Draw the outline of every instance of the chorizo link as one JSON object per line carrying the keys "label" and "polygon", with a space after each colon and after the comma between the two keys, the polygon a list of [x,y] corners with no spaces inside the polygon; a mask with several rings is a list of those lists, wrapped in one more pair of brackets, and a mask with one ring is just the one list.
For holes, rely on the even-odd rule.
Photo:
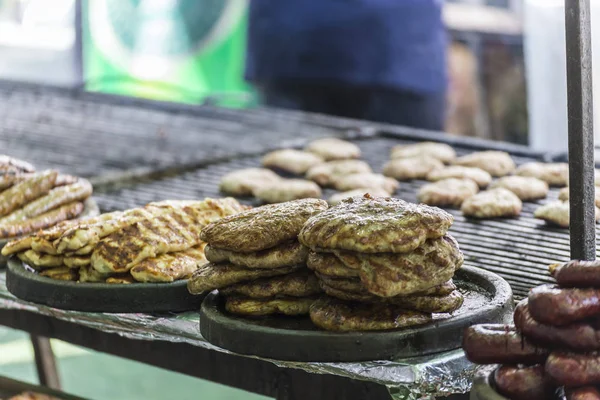
{"label": "chorizo link", "polygon": [[600,384],[600,355],[597,353],[580,354],[561,352],[552,352],[546,361],[545,365],[545,369],[548,375],[555,380],[557,384],[567,387],[579,387],[591,385]]}
{"label": "chorizo link", "polygon": [[558,288],[552,285],[542,285],[531,290],[528,297],[529,310],[533,318],[538,322],[545,324],[556,326],[565,326],[580,321],[600,315],[600,289],[590,288],[591,289]]}
{"label": "chorizo link", "polygon": [[597,388],[592,386],[587,386],[589,387],[585,387],[574,389],[570,389],[566,390],[566,400],[600,400],[600,392]]}
{"label": "chorizo link", "polygon": [[542,344],[546,346],[560,348],[566,347],[578,351],[589,351],[600,350],[600,331],[597,326],[597,321],[589,322],[590,321],[576,323],[562,327],[558,327],[542,324],[533,319],[530,313],[527,299],[523,299],[515,308],[514,319],[515,326],[525,337],[536,343]]}
{"label": "chorizo link", "polygon": [[577,287],[582,288],[593,287],[600,288],[600,261],[583,261],[575,260],[556,266],[554,265],[550,266],[550,273],[561,287]]}
{"label": "chorizo link", "polygon": [[468,359],[472,362],[479,364],[524,364],[529,365],[543,362],[546,358],[549,352],[547,349],[535,346],[520,335],[516,330],[514,326],[508,325],[483,324],[470,327],[465,330],[463,338],[463,348]]}
{"label": "chorizo link", "polygon": [[508,366],[503,366],[497,369],[494,374],[494,381],[497,391],[501,394],[508,397],[512,400],[545,400],[553,398],[556,388],[546,374],[542,365],[536,365],[528,367]]}

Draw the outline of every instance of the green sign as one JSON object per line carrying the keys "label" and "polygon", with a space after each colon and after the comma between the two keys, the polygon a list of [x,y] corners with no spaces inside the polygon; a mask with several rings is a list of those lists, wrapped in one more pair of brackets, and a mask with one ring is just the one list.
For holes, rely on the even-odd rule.
{"label": "green sign", "polygon": [[247,1],[241,0],[86,0],[83,7],[84,75],[87,90],[179,102],[198,103],[209,97],[215,97],[220,105],[238,107],[250,105],[254,99],[251,88],[244,81],[243,76],[246,40],[247,14]]}

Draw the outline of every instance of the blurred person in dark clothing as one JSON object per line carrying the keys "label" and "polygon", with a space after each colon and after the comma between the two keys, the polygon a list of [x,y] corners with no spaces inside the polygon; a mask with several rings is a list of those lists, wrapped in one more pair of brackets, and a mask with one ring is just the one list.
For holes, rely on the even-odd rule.
{"label": "blurred person in dark clothing", "polygon": [[435,130],[443,130],[447,86],[446,65],[447,35],[442,19],[443,0],[251,0],[250,5],[246,78],[257,87],[267,105],[376,121]]}

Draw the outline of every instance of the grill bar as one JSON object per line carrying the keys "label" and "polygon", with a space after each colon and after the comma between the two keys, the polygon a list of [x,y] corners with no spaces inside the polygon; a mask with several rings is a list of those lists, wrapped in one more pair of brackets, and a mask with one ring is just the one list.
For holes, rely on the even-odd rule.
{"label": "grill bar", "polygon": [[87,177],[110,177],[113,181],[136,172],[153,173],[181,169],[196,168],[207,161],[260,153],[266,149],[324,136],[336,136],[342,134],[341,130],[304,124],[286,114],[275,113],[269,119],[266,112],[227,111],[228,118],[210,117],[208,111],[196,106],[197,112],[177,112],[175,106],[163,109],[140,104],[126,104],[102,102],[103,96],[85,95],[57,89],[12,88],[0,85],[0,151],[32,161],[41,168],[56,167],[66,172]]}

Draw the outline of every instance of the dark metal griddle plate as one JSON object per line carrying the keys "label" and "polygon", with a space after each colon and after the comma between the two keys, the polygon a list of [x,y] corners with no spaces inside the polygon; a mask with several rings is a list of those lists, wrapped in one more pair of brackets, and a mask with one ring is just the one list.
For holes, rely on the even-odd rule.
{"label": "dark metal griddle plate", "polygon": [[[79,218],[91,217],[99,215],[99,209],[97,204],[95,200],[90,197],[84,203],[85,208],[83,212]],[[0,269],[5,269],[8,258],[0,254]],[[0,250],[10,241],[14,239],[0,239]]]}
{"label": "dark metal griddle plate", "polygon": [[439,313],[433,322],[417,327],[392,331],[339,333],[320,330],[313,325],[308,317],[297,318],[291,317],[283,317],[245,318],[231,315],[225,312],[221,295],[216,292],[209,294],[202,304],[200,315],[200,332],[207,341],[219,347],[238,353],[282,360],[305,362],[351,362],[372,360],[395,359],[426,355],[460,348],[463,329],[473,324],[493,322],[503,323],[512,317],[512,292],[507,282],[496,275],[477,268],[467,267],[457,272],[455,282],[465,297],[465,304],[452,315]]}
{"label": "dark metal griddle plate", "polygon": [[76,311],[91,312],[124,313],[144,313],[177,312],[197,310],[202,300],[201,296],[192,296],[187,289],[187,280],[178,281],[173,283],[144,283],[124,284],[82,283],[56,280],[41,276],[37,274],[18,259],[9,258],[6,276],[7,289],[14,295],[23,300],[41,304],[56,308]]}
{"label": "dark metal griddle plate", "polygon": [[[550,226],[533,217],[534,210],[541,205],[557,199],[559,188],[552,188],[548,199],[536,202],[525,202],[520,218],[513,219],[497,219],[480,221],[465,218],[459,210],[448,209],[456,219],[449,232],[458,240],[466,258],[465,265],[477,266],[499,274],[510,283],[517,299],[525,297],[530,289],[541,284],[553,282],[547,270],[548,264],[569,261],[569,230]],[[219,181],[226,173],[243,168],[260,166],[260,157],[246,157],[226,162],[218,163],[177,176],[117,189],[107,192],[96,191],[95,195],[103,211],[119,210],[143,205],[166,198],[183,199],[211,197],[215,198],[225,196],[218,189]],[[414,142],[400,137],[384,136],[355,141],[361,149],[363,157],[377,172],[381,171],[383,164],[388,160],[391,147],[397,144]],[[416,180],[409,182],[402,182],[399,190],[393,196],[417,203],[417,191],[428,182]],[[526,154],[512,155],[518,164],[541,159]],[[479,149],[454,144],[459,156]],[[336,192],[327,188],[324,192],[325,198]],[[240,199],[249,204],[258,205],[251,198]]]}

